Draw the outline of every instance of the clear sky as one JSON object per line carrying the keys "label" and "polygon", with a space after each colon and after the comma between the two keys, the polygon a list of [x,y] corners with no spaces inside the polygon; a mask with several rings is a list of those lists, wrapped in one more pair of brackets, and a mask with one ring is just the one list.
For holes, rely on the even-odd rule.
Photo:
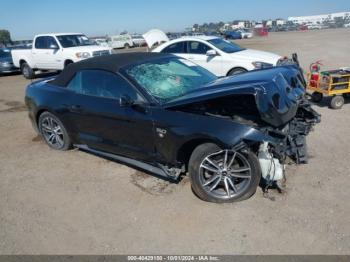
{"label": "clear sky", "polygon": [[350,0],[8,0],[0,1],[0,29],[8,29],[11,33],[13,39],[29,39],[36,33],[59,32],[82,32],[91,36],[96,35],[115,34],[125,30],[142,33],[152,28],[157,28],[167,31],[180,31],[196,23],[227,21],[239,19],[246,19],[257,20],[275,18],[286,18],[290,16],[294,16],[320,14],[333,12],[350,11]]}

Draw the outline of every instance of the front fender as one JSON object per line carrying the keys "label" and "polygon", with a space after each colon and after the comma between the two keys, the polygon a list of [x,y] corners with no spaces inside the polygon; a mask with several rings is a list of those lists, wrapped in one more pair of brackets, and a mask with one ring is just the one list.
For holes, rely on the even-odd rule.
{"label": "front fender", "polygon": [[252,142],[254,143],[259,142],[267,142],[273,145],[277,145],[279,142],[278,140],[256,129],[252,128],[251,128],[242,139],[242,141],[249,143]]}

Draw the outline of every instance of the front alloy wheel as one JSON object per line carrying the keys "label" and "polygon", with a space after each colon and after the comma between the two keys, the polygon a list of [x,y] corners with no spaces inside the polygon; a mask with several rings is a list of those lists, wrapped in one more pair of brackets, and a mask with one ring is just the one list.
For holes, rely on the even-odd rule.
{"label": "front alloy wheel", "polygon": [[254,194],[259,183],[261,174],[258,162],[256,156],[252,153],[244,153],[226,149],[222,150],[215,145],[211,144],[205,144],[200,146],[194,151],[190,161],[190,176],[193,189],[200,198],[207,201],[221,203],[243,200]]}
{"label": "front alloy wheel", "polygon": [[252,171],[250,165],[245,157],[237,152],[229,150],[222,150],[207,156],[202,162],[200,166],[200,180],[204,189],[206,190],[208,194],[218,198],[228,199],[245,191],[251,179]]}

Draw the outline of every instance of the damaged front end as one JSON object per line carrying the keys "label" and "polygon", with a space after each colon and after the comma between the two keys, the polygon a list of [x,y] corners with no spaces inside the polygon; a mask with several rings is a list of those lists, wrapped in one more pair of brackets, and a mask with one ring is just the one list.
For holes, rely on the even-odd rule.
{"label": "damaged front end", "polygon": [[267,180],[273,181],[280,180],[284,173],[284,165],[291,160],[298,164],[307,163],[308,159],[306,137],[316,124],[320,122],[320,115],[312,109],[310,104],[305,95],[305,81],[302,73],[298,65],[294,64],[251,72],[227,78],[219,79],[205,87],[200,91],[166,105],[166,107],[194,114],[199,114],[231,121],[242,125],[251,127],[251,132],[240,139],[240,143],[248,146],[256,152],[260,163],[263,177]]}
{"label": "damaged front end", "polygon": [[308,155],[307,150],[306,137],[312,130],[315,124],[320,123],[320,115],[316,111],[311,108],[311,104],[307,101],[305,97],[302,97],[299,102],[299,104],[295,115],[288,123],[281,127],[277,127],[267,126],[261,128],[260,130],[269,136],[273,137],[276,142],[273,146],[273,153],[278,159],[284,163],[286,162],[286,158],[288,157],[296,163],[299,164],[304,164],[308,162]]}

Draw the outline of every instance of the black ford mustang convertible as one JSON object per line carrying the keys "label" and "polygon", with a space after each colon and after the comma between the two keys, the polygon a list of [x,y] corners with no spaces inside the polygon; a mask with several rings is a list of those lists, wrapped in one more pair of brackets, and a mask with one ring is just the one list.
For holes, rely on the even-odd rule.
{"label": "black ford mustang convertible", "polygon": [[232,77],[218,78],[204,69],[188,61],[172,55],[155,53],[128,53],[94,58],[70,65],[58,76],[34,82],[27,87],[25,100],[33,126],[51,148],[59,150],[66,150],[75,147],[134,166],[163,177],[176,180],[183,174],[188,172],[194,192],[203,200],[221,203],[247,199],[255,192],[261,179],[267,182],[275,181],[284,178],[284,164],[291,159],[298,163],[303,163],[307,161],[305,137],[319,119],[319,115],[313,110],[305,99],[304,79],[297,64],[250,72]]}

